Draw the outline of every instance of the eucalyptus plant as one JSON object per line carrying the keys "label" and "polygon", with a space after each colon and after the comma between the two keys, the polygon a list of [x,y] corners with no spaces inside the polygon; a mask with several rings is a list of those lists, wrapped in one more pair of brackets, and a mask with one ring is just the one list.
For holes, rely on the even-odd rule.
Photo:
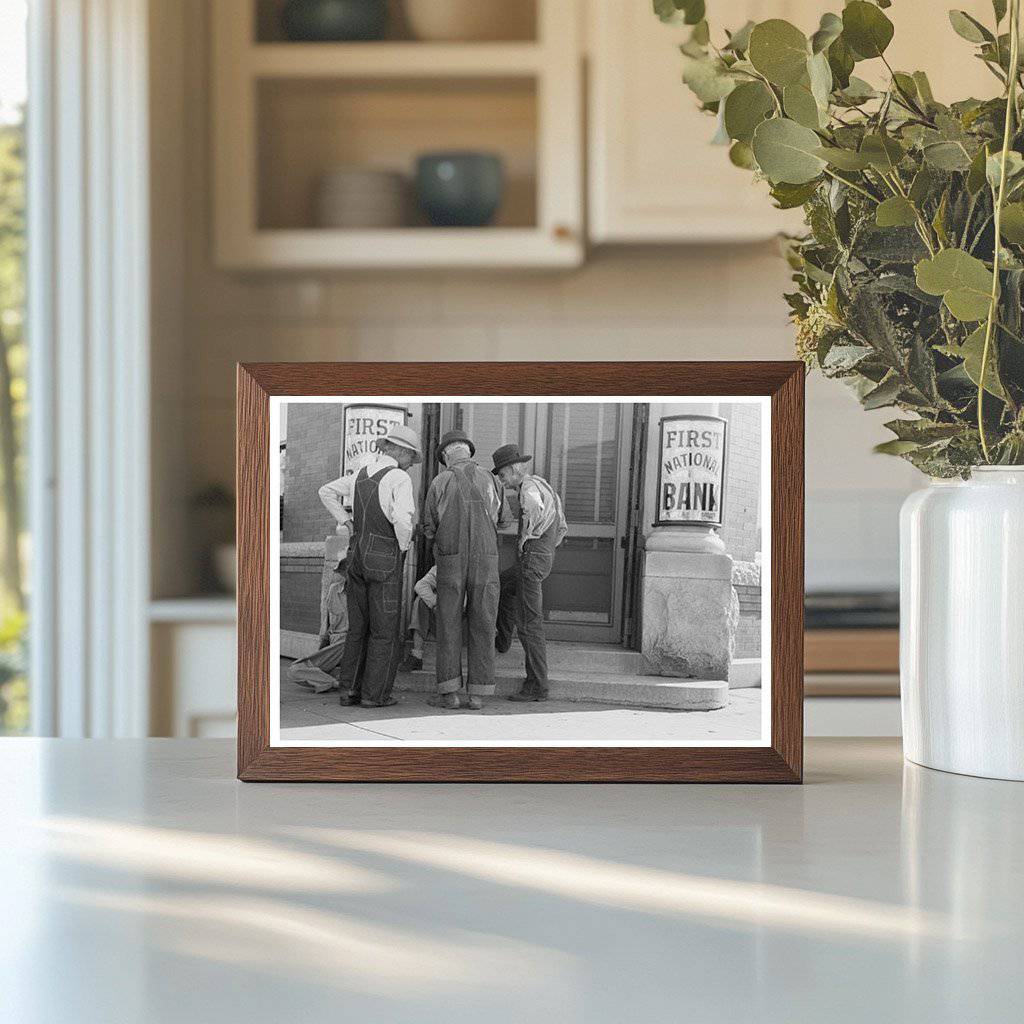
{"label": "eucalyptus plant", "polygon": [[[796,290],[786,296],[797,331],[797,351],[808,366],[850,385],[866,410],[892,406],[905,414],[887,424],[895,437],[876,450],[904,458],[933,477],[968,476],[973,465],[1024,463],[1024,132],[1021,128],[1019,34],[1021,0],[993,0],[989,25],[958,9],[948,12],[952,29],[969,44],[996,81],[998,96],[939,103],[924,72],[894,70],[885,56],[895,30],[885,11],[891,0],[851,0],[840,13],[825,13],[811,36],[783,19],[749,22],[714,43],[703,0],[653,0],[659,18],[692,26],[683,47],[683,79],[705,111],[719,119],[716,141],[729,145],[729,160],[768,182],[772,199],[779,208],[803,207],[808,232],[784,240]],[[864,62],[875,62],[886,85],[877,89],[855,73]]]}

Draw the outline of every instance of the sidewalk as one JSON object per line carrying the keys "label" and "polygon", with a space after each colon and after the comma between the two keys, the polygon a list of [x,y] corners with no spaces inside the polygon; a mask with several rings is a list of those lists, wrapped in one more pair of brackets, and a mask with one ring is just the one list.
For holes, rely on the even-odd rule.
{"label": "sidewalk", "polygon": [[281,739],[328,742],[409,741],[492,741],[496,743],[530,740],[651,742],[712,741],[756,741],[760,734],[761,688],[733,690],[727,707],[714,711],[690,711],[616,707],[608,704],[563,701],[517,704],[500,697],[490,699],[482,711],[443,712],[427,704],[427,693],[398,693],[399,704],[388,708],[341,707],[337,691],[317,695],[287,682],[283,675],[289,659],[281,659]]}

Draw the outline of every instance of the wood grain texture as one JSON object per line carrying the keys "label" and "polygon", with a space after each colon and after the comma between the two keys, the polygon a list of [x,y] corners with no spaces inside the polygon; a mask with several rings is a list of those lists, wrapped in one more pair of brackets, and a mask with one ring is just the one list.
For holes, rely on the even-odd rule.
{"label": "wood grain texture", "polygon": [[[241,364],[238,369],[237,532],[240,563],[238,590],[238,778],[247,781],[319,781],[772,782],[800,782],[802,777],[803,618],[804,368],[800,362],[651,362],[621,363],[303,363]],[[271,747],[269,741],[269,396],[449,395],[462,395],[771,396],[772,413],[772,723],[770,747],[447,747],[313,748]]]}

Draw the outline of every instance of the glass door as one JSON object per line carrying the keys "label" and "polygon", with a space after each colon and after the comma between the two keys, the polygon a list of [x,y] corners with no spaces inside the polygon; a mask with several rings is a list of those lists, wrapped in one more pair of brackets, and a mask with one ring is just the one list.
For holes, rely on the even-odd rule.
{"label": "glass door", "polygon": [[[625,556],[622,544],[626,529],[631,407],[615,403],[533,403],[525,404],[475,403],[452,406],[447,426],[462,426],[475,442],[477,462],[490,469],[493,451],[504,443],[517,442],[524,453],[534,455],[530,470],[546,479],[562,498],[569,533],[558,550],[554,568],[544,587],[545,632],[550,640],[617,643],[622,639],[621,615]],[[499,538],[502,569],[514,562],[515,527],[511,527]],[[508,496],[516,513],[514,495]]]}
{"label": "glass door", "polygon": [[622,636],[621,620],[623,568],[622,540],[625,532],[625,476],[628,465],[628,407],[618,403],[554,403],[537,406],[535,469],[561,496],[569,533],[558,550],[552,574],[545,585],[545,616],[550,639],[618,643]]}

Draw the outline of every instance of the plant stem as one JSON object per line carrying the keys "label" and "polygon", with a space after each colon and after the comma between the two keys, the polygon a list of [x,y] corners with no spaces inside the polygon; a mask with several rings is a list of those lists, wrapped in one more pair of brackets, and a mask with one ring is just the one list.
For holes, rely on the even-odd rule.
{"label": "plant stem", "polygon": [[863,195],[875,204],[879,202],[878,198],[859,185],[835,174],[826,167],[823,169],[823,173],[858,192]]}
{"label": "plant stem", "polygon": [[1010,68],[1007,85],[1005,122],[1000,160],[1000,174],[994,209],[994,245],[991,296],[979,373],[978,394],[978,423],[980,439],[985,462],[992,463],[984,422],[984,407],[985,383],[994,326],[998,309],[1001,244],[1001,217],[1006,188],[1007,161],[1016,109],[1016,90],[1018,82],[1020,0],[1011,0],[1009,14],[1010,54],[1009,62]]}

